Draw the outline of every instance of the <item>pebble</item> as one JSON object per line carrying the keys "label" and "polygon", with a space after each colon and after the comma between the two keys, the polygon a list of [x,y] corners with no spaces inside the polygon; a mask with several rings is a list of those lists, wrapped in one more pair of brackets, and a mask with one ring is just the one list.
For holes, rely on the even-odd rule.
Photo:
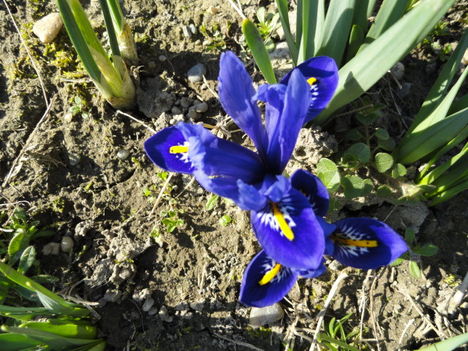
{"label": "pebble", "polygon": [[129,151],[124,149],[122,149],[117,152],[117,156],[120,160],[124,160],[128,158],[129,156]]}
{"label": "pebble", "polygon": [[188,26],[192,34],[196,34],[197,33],[197,29],[195,25],[193,24],[191,24]]}
{"label": "pebble", "polygon": [[52,13],[37,21],[33,26],[32,32],[38,37],[41,42],[45,43],[49,43],[53,41],[56,37],[60,31],[63,25],[63,22],[59,13]]}
{"label": "pebble", "polygon": [[51,242],[43,246],[42,250],[42,254],[47,256],[48,255],[58,255],[60,248],[60,244],[55,242]]}
{"label": "pebble", "polygon": [[159,55],[158,59],[159,59],[160,62],[163,62],[167,60],[167,57],[164,55]]}
{"label": "pebble", "polygon": [[69,236],[63,236],[60,245],[62,252],[67,253],[71,252],[72,251],[74,246],[74,242],[72,238]]}
{"label": "pebble", "polygon": [[266,325],[271,325],[275,322],[283,318],[284,312],[281,306],[277,302],[276,304],[262,308],[252,308],[249,319],[249,324],[253,327],[260,327]]}
{"label": "pebble", "polygon": [[82,236],[84,237],[92,227],[92,222],[90,221],[84,221],[79,223],[78,223],[75,228],[74,235],[75,236],[79,237]]}
{"label": "pebble", "polygon": [[199,113],[204,113],[208,111],[208,104],[205,102],[201,102],[194,106],[195,111]]}
{"label": "pebble", "polygon": [[74,153],[70,153],[68,154],[69,164],[72,166],[76,166],[80,161],[80,156]]}
{"label": "pebble", "polygon": [[173,115],[177,115],[182,113],[182,111],[179,107],[175,106],[173,106],[171,110],[171,112]]}
{"label": "pebble", "polygon": [[190,109],[187,114],[187,118],[191,120],[196,121],[199,119],[199,115],[195,109]]}
{"label": "pebble", "polygon": [[164,306],[163,305],[158,313],[159,316],[162,321],[165,322],[169,323],[173,321],[173,317],[170,316],[168,312],[166,307]]}
{"label": "pebble", "polygon": [[204,65],[201,63],[198,64],[189,69],[188,73],[187,71],[188,80],[193,83],[202,81],[203,75],[205,75],[206,71],[205,65]]}
{"label": "pebble", "polygon": [[148,312],[148,315],[151,316],[152,316],[158,313],[158,311],[156,307],[151,308]]}
{"label": "pebble", "polygon": [[405,67],[402,62],[397,62],[390,70],[391,74],[398,80],[401,80],[403,77],[405,73]]}
{"label": "pebble", "polygon": [[182,30],[184,37],[189,38],[190,38],[192,34],[190,30],[189,26],[183,25],[182,28]]}
{"label": "pebble", "polygon": [[147,297],[142,307],[142,309],[144,312],[148,312],[153,306],[155,302],[153,298],[149,297]]}
{"label": "pebble", "polygon": [[190,303],[190,308],[196,311],[201,312],[203,310],[204,306],[204,301],[200,301],[198,302],[194,302]]}
{"label": "pebble", "polygon": [[269,55],[271,59],[285,59],[289,57],[289,48],[286,42],[280,42],[276,44],[275,48]]}

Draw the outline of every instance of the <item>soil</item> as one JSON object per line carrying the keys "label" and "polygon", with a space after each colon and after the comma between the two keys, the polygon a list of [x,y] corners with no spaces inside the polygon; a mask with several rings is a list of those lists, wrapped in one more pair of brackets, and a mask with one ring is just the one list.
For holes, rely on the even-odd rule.
{"label": "soil", "polygon": [[[8,3],[21,31],[16,31],[3,3],[0,7],[0,177],[2,183],[0,205],[10,211],[21,202],[33,217],[56,232],[53,238],[36,241],[37,251],[51,241],[59,243],[64,235],[74,240],[74,251],[51,257],[41,254],[39,258],[42,271],[61,278],[51,289],[91,302],[100,318],[97,322],[110,350],[279,350],[308,350],[324,303],[336,278],[344,271],[348,276],[339,287],[325,315],[325,325],[334,317],[351,316],[345,324],[345,331],[360,330],[353,345],[362,350],[411,350],[466,330],[467,302],[447,313],[447,304],[467,271],[466,253],[468,193],[463,193],[445,204],[431,208],[420,202],[397,205],[383,201],[355,204],[345,202],[330,216],[335,219],[350,215],[375,217],[388,223],[401,233],[409,226],[418,230],[418,242],[434,242],[440,249],[436,256],[419,259],[425,277],[418,279],[409,274],[407,264],[367,272],[340,266],[337,262],[327,261],[328,272],[317,279],[300,281],[281,304],[286,314],[279,322],[257,329],[249,324],[250,310],[237,302],[241,276],[247,264],[259,248],[250,227],[248,215],[229,201],[215,199],[188,176],[169,175],[150,163],[142,148],[144,140],[153,134],[149,128],[114,110],[99,97],[93,85],[87,79],[63,30],[53,44],[43,45],[31,32],[32,23],[46,14],[57,10],[53,2],[15,0]],[[134,70],[139,84],[137,109],[127,112],[151,128],[158,130],[186,117],[189,108],[201,102],[208,103],[208,111],[196,116],[195,120],[219,126],[217,132],[241,140],[242,136],[224,115],[215,95],[219,54],[226,49],[238,52],[258,82],[260,77],[244,49],[239,27],[240,19],[228,2],[206,1],[125,0],[124,5],[130,25],[136,34],[140,63]],[[416,111],[442,63],[437,55],[421,48],[403,60],[407,70],[403,80],[413,87],[404,98],[390,98],[398,89],[387,76],[373,88],[371,95],[386,107],[387,117],[381,122],[388,126],[394,118],[405,119]],[[312,171],[320,158],[336,155],[340,141],[340,125],[334,124],[325,129],[315,128],[303,130],[291,167],[305,167]],[[461,35],[456,26],[465,3],[461,1],[445,20],[455,28],[443,41],[456,42]],[[187,81],[187,71],[199,62],[206,66],[206,82]],[[252,19],[258,6],[272,6],[267,0],[241,0],[244,13]],[[38,66],[50,106],[49,112],[38,76],[20,40],[21,34]],[[102,33],[103,27],[96,1],[85,2],[96,27]],[[187,37],[184,27],[192,24],[198,30]],[[403,127],[393,126],[389,129],[397,138]],[[233,220],[228,224],[220,222],[226,214]],[[211,35],[206,39],[199,29],[204,27]]]}

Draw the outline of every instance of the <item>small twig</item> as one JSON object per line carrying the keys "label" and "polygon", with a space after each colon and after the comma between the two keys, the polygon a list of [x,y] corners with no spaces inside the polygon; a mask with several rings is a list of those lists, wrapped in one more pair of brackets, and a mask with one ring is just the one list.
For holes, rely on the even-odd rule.
{"label": "small twig", "polygon": [[9,171],[3,183],[2,184],[2,188],[4,188],[5,187],[12,176],[19,163],[20,163],[23,156],[27,149],[28,145],[39,129],[46,119],[52,107],[56,97],[56,95],[54,95],[48,105],[46,110],[34,129],[29,135],[22,149],[16,158],[13,162],[12,166]]}
{"label": "small twig", "polygon": [[156,130],[155,130],[148,125],[142,121],[136,118],[131,115],[121,111],[122,110],[117,110],[116,113],[119,114],[123,115],[127,117],[140,124],[149,130],[153,133],[156,133]]}
{"label": "small twig", "polygon": [[257,351],[264,351],[264,350],[248,343],[231,339],[218,334],[213,332],[213,335],[219,338],[232,343],[236,345],[241,346]]}
{"label": "small twig", "polygon": [[149,217],[151,217],[159,204],[168,186],[170,181],[171,181],[173,175],[171,172],[167,178],[160,191],[157,198],[149,215]]}
{"label": "small twig", "polygon": [[314,334],[313,341],[309,349],[309,351],[314,351],[317,344],[318,333],[319,333],[324,318],[328,308],[333,298],[336,293],[341,282],[343,280],[348,277],[348,274],[342,271],[340,273],[330,289],[329,293],[324,305],[324,308],[319,312],[317,325],[315,329]]}
{"label": "small twig", "polygon": [[15,28],[19,36],[20,41],[23,46],[24,47],[33,67],[38,77],[41,87],[43,95],[44,100],[47,108],[49,109],[49,104],[53,103],[51,102],[53,101],[48,102],[47,95],[44,83],[38,67],[36,64],[36,62],[30,52],[28,47],[25,42],[25,41],[22,36],[21,32],[16,22],[8,4],[5,0],[3,0],[3,1]]}
{"label": "small twig", "polygon": [[228,1],[233,8],[240,16],[243,20],[247,18],[246,17],[243,12],[241,6],[242,5],[238,2],[236,5],[232,0],[228,0]]}
{"label": "small twig", "polygon": [[410,302],[413,307],[421,317],[427,324],[439,337],[439,338],[444,339],[448,337],[443,330],[441,330],[431,322],[431,321],[416,304],[413,298],[407,293],[401,289],[399,289],[399,292],[407,298]]}
{"label": "small twig", "polygon": [[414,323],[415,319],[410,319],[405,326],[399,339],[398,343],[399,347],[398,350],[401,350],[401,348],[400,346],[403,340],[404,336],[406,333],[409,327]]}
{"label": "small twig", "polygon": [[203,81],[209,92],[218,100],[219,100],[219,95],[210,87],[206,78],[204,74],[202,77],[203,77]]}

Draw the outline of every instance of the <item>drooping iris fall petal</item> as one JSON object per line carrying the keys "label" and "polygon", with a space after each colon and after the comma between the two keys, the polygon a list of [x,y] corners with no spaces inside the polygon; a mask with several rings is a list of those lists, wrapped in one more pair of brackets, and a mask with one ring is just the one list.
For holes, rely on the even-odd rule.
{"label": "drooping iris fall petal", "polygon": [[291,177],[291,183],[294,188],[302,193],[306,196],[310,203],[313,209],[317,216],[325,216],[328,211],[329,205],[329,194],[327,189],[318,177],[304,170],[296,170]]}
{"label": "drooping iris fall petal", "polygon": [[409,249],[408,248],[403,238],[390,227],[384,223],[371,218],[347,218],[335,222],[336,229],[328,238],[333,245],[331,256],[343,264],[357,268],[366,269],[374,269],[391,263]]}

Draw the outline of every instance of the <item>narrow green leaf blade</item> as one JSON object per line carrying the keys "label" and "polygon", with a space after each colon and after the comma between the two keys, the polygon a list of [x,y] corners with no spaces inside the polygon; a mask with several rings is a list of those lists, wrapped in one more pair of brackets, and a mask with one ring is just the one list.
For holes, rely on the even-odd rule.
{"label": "narrow green leaf blade", "polygon": [[429,346],[424,347],[418,350],[419,351],[451,351],[458,347],[464,345],[462,344],[468,343],[468,333],[463,333],[465,334],[458,335],[434,344]]}
{"label": "narrow green leaf blade", "polygon": [[353,18],[353,13],[355,4],[355,0],[331,0],[327,12],[324,25],[322,42],[320,48],[317,52],[318,57],[323,55],[333,57],[340,68],[341,63],[346,47],[351,29]]}
{"label": "narrow green leaf blade", "polygon": [[17,351],[24,350],[31,347],[37,346],[42,344],[41,342],[34,339],[28,336],[19,334],[11,333],[0,333],[0,343],[2,351]]}
{"label": "narrow green leaf blade", "polygon": [[348,47],[346,51],[346,62],[353,58],[362,44],[365,38],[368,26],[368,21],[367,10],[370,0],[362,0],[359,2],[359,6],[355,6],[353,16],[351,31],[350,33]]}
{"label": "narrow green leaf blade", "polygon": [[315,120],[318,124],[324,123],[332,113],[360,96],[371,87],[398,61],[420,42],[443,15],[453,4],[455,0],[442,1],[438,0],[425,0],[414,8],[366,48],[340,69],[339,74],[340,80],[334,97],[329,105]]}
{"label": "narrow green leaf blade", "polygon": [[269,84],[273,84],[277,83],[277,82],[271,63],[269,56],[262,39],[254,23],[249,20],[250,19],[245,19],[242,24],[242,31],[245,37],[248,46],[252,52],[252,54],[256,63],[263,75],[265,79]]}
{"label": "narrow green leaf blade", "polygon": [[281,24],[284,32],[286,41],[288,45],[289,51],[294,64],[297,64],[298,56],[298,46],[295,41],[291,31],[288,14],[289,14],[289,8],[287,0],[275,0],[278,10],[280,17]]}

